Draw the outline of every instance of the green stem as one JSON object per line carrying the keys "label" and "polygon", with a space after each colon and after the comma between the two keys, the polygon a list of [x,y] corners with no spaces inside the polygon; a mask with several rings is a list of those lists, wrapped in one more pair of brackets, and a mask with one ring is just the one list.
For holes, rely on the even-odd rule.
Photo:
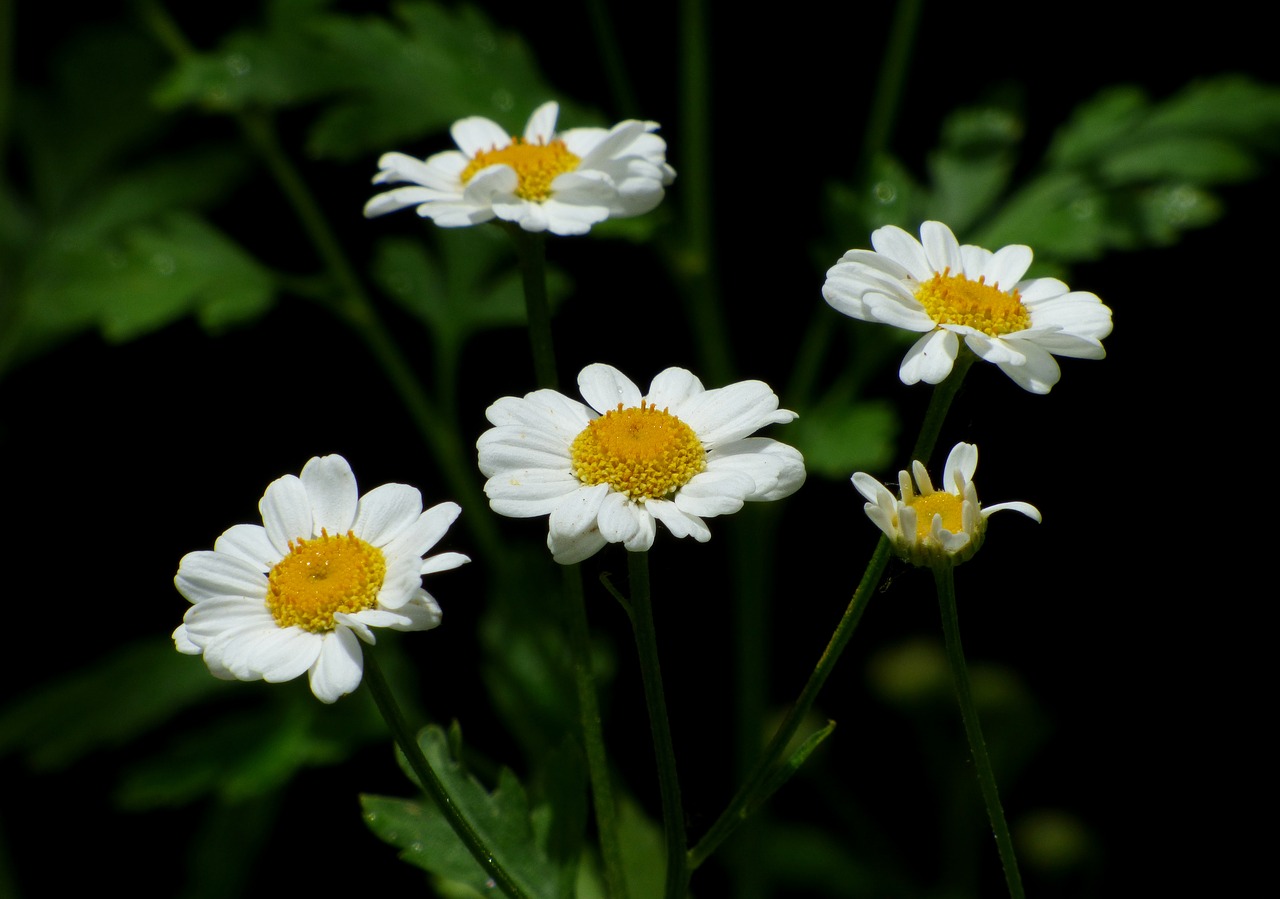
{"label": "green stem", "polygon": [[994,833],[1009,893],[1011,899],[1024,899],[1024,892],[1012,843],[974,701],[959,631],[953,568],[947,564],[933,568],[948,660],[965,731],[970,748],[987,814]]}
{"label": "green stem", "polygon": [[531,894],[515,881],[496,859],[482,838],[431,766],[409,728],[384,676],[371,648],[365,648],[364,655],[365,674],[364,679],[382,715],[426,793],[434,802],[471,855],[503,892],[514,899],[525,899]]}
{"label": "green stem", "polygon": [[[849,641],[888,563],[892,548],[888,539],[882,536],[846,609],[826,648],[797,699],[754,767],[727,807],[689,853],[688,861],[691,871],[699,866],[768,798],[770,775],[813,704]],[[976,357],[963,346],[950,376],[934,389],[911,458],[926,462],[936,443],[943,422],[966,374]]]}
{"label": "green stem", "polygon": [[580,565],[564,566],[563,577],[567,621],[581,725],[604,869],[607,895],[615,899],[626,899],[628,893],[623,864],[615,799],[613,793],[592,666],[589,631]]}
{"label": "green stem", "polygon": [[628,552],[628,568],[633,616],[633,626],[654,744],[666,842],[667,872],[664,899],[681,899],[685,896],[690,870],[686,858],[686,832],[674,750],[661,675],[651,600],[647,552]]}
{"label": "green stem", "polygon": [[833,635],[799,696],[751,772],[725,810],[688,854],[688,867],[695,870],[740,826],[767,797],[766,787],[774,767],[811,708],[853,633],[888,563],[890,552],[890,543],[887,537],[882,537]]}
{"label": "green stem", "polygon": [[729,350],[728,332],[721,308],[718,282],[715,275],[711,146],[710,51],[705,0],[682,0],[680,7],[680,46],[681,139],[680,173],[676,186],[683,201],[682,211],[685,227],[682,244],[668,248],[676,262],[675,271],[680,276],[703,371],[711,382],[721,384],[731,382],[733,366]]}
{"label": "green stem", "polygon": [[[608,894],[615,899],[626,899],[628,893],[622,859],[620,832],[596,692],[589,633],[580,565],[566,566],[562,575],[566,609],[565,613],[578,702],[579,716]],[[526,303],[529,336],[537,381],[540,388],[556,389],[558,382],[546,285],[545,240],[543,235],[527,232],[516,225],[503,223],[516,246],[521,271]]]}
{"label": "green stem", "polygon": [[[413,370],[380,318],[310,189],[285,152],[267,115],[256,112],[239,112],[234,115],[246,139],[265,163],[292,207],[339,292],[335,312],[357,331],[399,396],[425,443],[430,447],[454,495],[464,508],[481,508],[488,504],[477,484],[470,449],[460,441],[460,433],[437,408],[421,386]],[[177,59],[186,59],[196,52],[161,4],[154,0],[137,0],[136,6],[158,41]],[[469,515],[463,522],[488,558],[501,558],[502,546],[496,527],[487,515]]]}
{"label": "green stem", "polygon": [[530,342],[536,377],[539,388],[558,389],[558,379],[546,284],[545,238],[544,234],[527,232],[516,224],[503,223],[515,243],[521,271],[525,298]]}

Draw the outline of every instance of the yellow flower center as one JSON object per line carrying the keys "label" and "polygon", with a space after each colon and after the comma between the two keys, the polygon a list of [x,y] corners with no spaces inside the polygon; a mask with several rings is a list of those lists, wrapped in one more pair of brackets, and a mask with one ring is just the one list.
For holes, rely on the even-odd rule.
{"label": "yellow flower center", "polygon": [[917,512],[916,541],[924,541],[931,533],[933,517],[936,513],[942,516],[942,528],[953,534],[963,533],[962,497],[946,492],[936,492],[928,495],[917,495],[906,503]]}
{"label": "yellow flower center", "polygon": [[280,627],[298,626],[312,633],[322,633],[335,630],[334,613],[354,613],[374,607],[385,576],[386,564],[382,551],[351,534],[330,536],[323,529],[320,537],[289,542],[290,553],[272,568],[268,575],[267,606]]}
{"label": "yellow flower center", "polygon": [[692,429],[665,409],[660,410],[642,400],[639,407],[624,408],[622,404],[590,422],[574,441],[570,449],[574,475],[584,483],[591,485],[607,483],[615,490],[638,502],[663,497],[682,486],[706,468],[704,447]]}
{"label": "yellow flower center", "polygon": [[551,195],[551,184],[558,175],[575,170],[581,159],[567,149],[563,141],[556,139],[547,144],[529,143],[518,137],[514,137],[508,146],[477,153],[461,174],[461,180],[464,185],[479,171],[489,166],[503,164],[510,166],[517,173],[518,183],[515,193],[523,199],[538,202],[546,201]]}
{"label": "yellow flower center", "polygon": [[948,269],[921,284],[916,293],[916,298],[925,308],[928,315],[938,324],[952,324],[968,326],[991,336],[1000,336],[1027,329],[1031,323],[1030,314],[1016,290],[1008,292],[1001,291],[998,284],[986,285],[984,276],[973,282],[963,275],[951,276]]}

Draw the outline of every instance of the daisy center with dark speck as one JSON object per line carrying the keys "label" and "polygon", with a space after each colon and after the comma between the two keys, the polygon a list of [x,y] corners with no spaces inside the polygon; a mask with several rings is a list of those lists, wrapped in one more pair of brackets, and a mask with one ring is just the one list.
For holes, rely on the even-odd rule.
{"label": "daisy center with dark speck", "polygon": [[385,576],[386,564],[383,552],[350,533],[343,535],[328,535],[323,529],[319,537],[289,541],[290,552],[268,573],[267,607],[280,627],[298,626],[312,633],[330,632],[335,628],[334,613],[350,614],[374,607]]}
{"label": "daisy center with dark speck", "polygon": [[1017,291],[1001,291],[998,284],[988,285],[982,276],[976,282],[962,275],[949,275],[949,269],[920,284],[914,295],[936,323],[968,326],[991,336],[1005,335],[1027,329],[1031,324],[1030,314]]}
{"label": "daisy center with dark speck", "polygon": [[570,450],[574,475],[587,485],[607,483],[615,490],[637,501],[664,497],[685,484],[706,468],[706,451],[692,428],[665,409],[660,410],[642,400],[640,407],[624,408],[622,404],[592,421],[575,439]]}
{"label": "daisy center with dark speck", "polygon": [[575,170],[580,161],[579,157],[569,151],[562,140],[557,139],[547,143],[530,143],[516,136],[507,147],[478,152],[460,175],[464,185],[479,171],[489,166],[503,164],[510,166],[517,173],[518,183],[515,193],[523,199],[536,202],[546,201],[551,195],[551,185],[555,178],[564,173]]}

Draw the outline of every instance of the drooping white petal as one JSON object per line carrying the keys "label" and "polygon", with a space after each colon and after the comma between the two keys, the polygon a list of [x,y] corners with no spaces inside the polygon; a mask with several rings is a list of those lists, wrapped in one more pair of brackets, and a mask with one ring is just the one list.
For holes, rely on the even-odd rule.
{"label": "drooping white petal", "polygon": [[342,696],[355,690],[360,685],[363,669],[363,657],[359,642],[354,633],[347,627],[339,626],[324,638],[317,658],[310,671],[310,683],[313,694],[324,703],[332,703]]}
{"label": "drooping white petal", "polygon": [[597,523],[600,506],[611,490],[606,483],[589,486],[581,486],[575,491],[562,499],[550,514],[549,521],[549,530],[558,537],[569,537],[584,533],[589,530],[597,530]]}
{"label": "drooping white petal", "polygon": [[900,367],[900,378],[903,383],[909,385],[923,381],[929,384],[939,384],[950,374],[959,346],[957,335],[947,329],[938,329],[920,338],[909,350]]}
{"label": "drooping white petal", "polygon": [[557,534],[553,531],[549,531],[547,545],[557,563],[567,565],[579,563],[600,551],[607,543],[597,528],[593,527],[579,534]]}
{"label": "drooping white petal", "polygon": [[610,491],[604,498],[600,505],[597,520],[600,533],[608,543],[624,543],[635,537],[642,529],[641,518],[648,517],[646,512],[640,509],[638,505],[622,494]]}
{"label": "drooping white petal", "polygon": [[646,511],[659,521],[677,538],[692,536],[699,542],[707,542],[710,538],[710,530],[702,518],[680,510],[672,501],[651,499],[645,502]]}

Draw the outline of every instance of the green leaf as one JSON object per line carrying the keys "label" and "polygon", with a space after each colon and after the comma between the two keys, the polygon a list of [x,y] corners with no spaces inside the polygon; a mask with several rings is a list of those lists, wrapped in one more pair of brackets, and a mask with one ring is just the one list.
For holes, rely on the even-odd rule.
{"label": "green leaf", "polygon": [[60,769],[97,750],[122,745],[158,727],[187,708],[225,689],[227,685],[211,677],[203,664],[175,652],[169,640],[154,640],[128,646],[76,673],[41,686],[0,712],[0,753],[22,752],[34,770]]}
{"label": "green leaf", "polygon": [[[496,788],[490,792],[470,775],[449,750],[449,736],[439,727],[429,726],[419,734],[419,745],[457,808],[463,813],[501,866],[531,896],[555,899],[559,873],[536,838],[528,798],[520,782],[509,769],[501,768]],[[407,862],[446,879],[461,882],[481,892],[489,892],[488,877],[463,844],[439,809],[432,802],[363,794],[361,801],[367,824],[379,838],[401,850],[399,856]]]}
{"label": "green leaf", "polygon": [[828,402],[803,413],[791,426],[790,436],[793,443],[804,454],[806,467],[809,472],[836,479],[848,479],[856,470],[878,470],[890,463],[895,451],[895,442],[899,424],[896,413],[891,405],[882,401],[869,401],[850,404]]}
{"label": "green leaf", "polygon": [[[390,297],[425,323],[442,342],[457,346],[473,333],[489,329],[524,326],[526,314],[523,290],[510,243],[498,229],[440,229],[434,236],[438,251],[432,254],[419,239],[389,238],[378,243],[373,277]],[[549,269],[547,284],[549,300],[553,310],[568,291],[569,280],[562,272]]]}
{"label": "green leaf", "polygon": [[111,341],[125,341],[156,330],[192,313],[212,332],[254,319],[269,309],[274,297],[274,278],[236,244],[196,215],[176,212],[154,222],[129,227],[112,239],[52,245],[32,276],[24,302],[28,310],[26,339],[38,343],[94,325]]}

